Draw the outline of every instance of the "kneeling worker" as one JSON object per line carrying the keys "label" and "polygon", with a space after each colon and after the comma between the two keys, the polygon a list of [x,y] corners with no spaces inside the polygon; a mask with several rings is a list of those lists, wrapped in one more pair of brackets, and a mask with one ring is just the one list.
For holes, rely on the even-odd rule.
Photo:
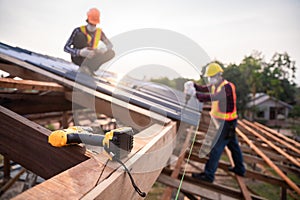
{"label": "kneeling worker", "polygon": [[[112,59],[116,53],[112,50],[113,46],[112,44],[101,29],[96,27],[100,22],[100,13],[98,9],[92,7],[87,13],[87,21],[86,19],[87,24],[80,27],[75,28],[72,33],[70,37],[64,47],[64,51],[71,54],[71,59],[73,63],[79,65],[81,71],[86,73],[90,75],[94,75],[94,72],[97,71],[100,66],[104,63]],[[98,49],[99,41],[102,41],[105,45],[106,48],[102,48]]]}

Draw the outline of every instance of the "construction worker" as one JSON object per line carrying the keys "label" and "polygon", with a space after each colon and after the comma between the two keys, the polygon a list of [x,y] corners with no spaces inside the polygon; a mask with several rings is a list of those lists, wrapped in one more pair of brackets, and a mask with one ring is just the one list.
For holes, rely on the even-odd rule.
{"label": "construction worker", "polygon": [[191,81],[185,82],[185,91],[186,95],[196,96],[200,102],[212,102],[212,105],[210,114],[212,118],[216,119],[219,124],[219,128],[215,138],[212,144],[214,144],[210,152],[209,156],[209,160],[207,162],[203,173],[193,173],[192,176],[197,179],[209,182],[213,182],[215,173],[217,169],[219,160],[222,153],[226,145],[231,152],[235,167],[230,167],[229,170],[240,176],[244,176],[245,170],[245,166],[244,168],[242,153],[239,146],[237,137],[235,134],[235,130],[237,123],[237,118],[238,118],[236,106],[236,93],[234,84],[222,78],[222,74],[223,70],[218,63],[213,62],[208,65],[205,73],[205,77],[208,77],[209,85],[202,86],[195,83]]}
{"label": "construction worker", "polygon": [[[86,19],[87,24],[80,27],[75,28],[72,33],[70,37],[64,47],[64,51],[71,54],[71,58],[72,62],[80,66],[80,70],[88,74],[93,75],[95,71],[97,71],[100,66],[104,63],[112,59],[116,53],[112,50],[113,46],[112,44],[101,29],[96,27],[100,22],[100,11],[96,8],[91,8],[87,13],[87,21]],[[106,45],[102,48],[98,48],[99,41],[101,41]]]}

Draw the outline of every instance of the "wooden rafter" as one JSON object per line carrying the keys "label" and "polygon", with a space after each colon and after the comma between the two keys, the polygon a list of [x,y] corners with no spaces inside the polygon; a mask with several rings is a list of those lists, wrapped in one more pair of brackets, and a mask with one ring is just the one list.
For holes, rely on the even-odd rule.
{"label": "wooden rafter", "polygon": [[85,154],[85,149],[79,146],[73,146],[70,148],[57,149],[48,144],[47,139],[50,131],[1,106],[0,107],[0,117],[1,121],[0,126],[0,153],[5,156],[7,156],[12,160],[19,163],[27,169],[44,178],[47,179],[79,163],[89,158]]}
{"label": "wooden rafter", "polygon": [[0,88],[14,88],[20,90],[32,90],[45,91],[49,91],[64,92],[65,90],[66,89],[62,86],[54,82],[47,82],[28,80],[18,80],[7,78],[0,78]]}
{"label": "wooden rafter", "polygon": [[254,124],[262,128],[263,129],[264,129],[284,140],[292,144],[299,149],[300,147],[300,143],[292,139],[287,137],[288,136],[284,136],[283,134],[278,133],[278,132],[271,129],[259,123],[255,122]]}
{"label": "wooden rafter", "polygon": [[[256,129],[265,135],[269,138],[273,139],[274,141],[283,145],[283,147],[288,148],[293,151],[300,155],[300,150],[298,145],[294,145],[297,144],[295,141],[291,143],[285,142],[287,141],[283,140],[284,139],[277,136],[277,137],[275,136],[280,134],[279,133],[275,134],[267,131],[269,129],[263,129],[262,126],[259,126],[258,123],[252,123],[246,120],[243,120],[244,123],[250,126],[254,129]],[[289,139],[286,140],[290,141]]]}
{"label": "wooden rafter", "polygon": [[50,81],[52,80],[43,75],[35,72],[31,70],[24,68],[23,68],[16,64],[12,63],[3,63],[0,58],[0,69],[10,74],[10,77],[18,77],[24,79],[33,80],[46,81]]}
{"label": "wooden rafter", "polygon": [[45,95],[27,94],[0,94],[0,104],[5,107],[19,114],[25,115],[26,114],[44,113],[51,112],[67,111],[72,109],[72,104],[64,98],[64,93],[58,92],[53,92]]}
{"label": "wooden rafter", "polygon": [[300,162],[299,162],[293,157],[284,151],[280,148],[275,145],[275,144],[271,142],[261,135],[255,131],[250,128],[250,127],[243,123],[244,122],[239,121],[239,125],[243,126],[248,132],[249,133],[254,135],[264,142],[280,154],[287,158],[289,161],[299,167],[300,167]]}
{"label": "wooden rafter", "polygon": [[300,188],[288,177],[273,163],[269,157],[268,157],[258,148],[252,143],[245,134],[238,129],[236,131],[238,135],[240,135],[254,151],[265,160],[266,163],[284,180],[285,180],[288,185],[300,195]]}

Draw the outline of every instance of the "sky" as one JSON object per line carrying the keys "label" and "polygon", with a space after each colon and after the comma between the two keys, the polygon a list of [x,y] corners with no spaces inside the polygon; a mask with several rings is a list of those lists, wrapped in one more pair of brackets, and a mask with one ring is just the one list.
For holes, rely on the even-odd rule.
{"label": "sky", "polygon": [[[269,61],[275,52],[287,52],[296,63],[297,70],[296,81],[300,86],[300,0],[247,0],[243,1],[235,0],[220,1],[214,0],[209,1],[199,0],[122,0],[54,0],[50,1],[30,0],[0,0],[0,41],[10,45],[19,47],[44,54],[70,60],[70,56],[62,50],[64,46],[74,28],[85,24],[86,14],[89,8],[96,7],[101,11],[101,21],[100,26],[109,39],[128,31],[144,28],[167,29],[183,35],[201,46],[212,60],[218,60],[226,64],[233,63],[239,64],[245,56],[249,55],[254,51],[259,51],[265,56],[265,60]],[[175,63],[182,65],[177,72],[183,76],[195,75],[191,68],[181,67],[187,64],[169,55],[160,55],[172,61],[163,65],[177,68]],[[122,65],[127,62],[127,67],[135,62],[143,66],[149,65],[150,61],[141,62],[141,60],[153,60],[153,57],[133,56],[129,58],[124,58]],[[162,63],[153,63],[159,65]]]}

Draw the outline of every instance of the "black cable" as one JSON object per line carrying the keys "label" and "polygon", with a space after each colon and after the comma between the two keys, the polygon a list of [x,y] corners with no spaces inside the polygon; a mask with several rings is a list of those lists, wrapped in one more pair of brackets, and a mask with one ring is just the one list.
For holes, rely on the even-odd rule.
{"label": "black cable", "polygon": [[113,160],[117,161],[119,163],[123,166],[125,170],[128,174],[130,178],[132,184],[136,191],[141,197],[145,197],[146,195],[146,193],[141,191],[135,183],[133,178],[130,172],[123,162],[117,158],[115,157],[113,157]]}
{"label": "black cable", "polygon": [[98,178],[97,183],[96,181],[96,185],[97,187],[98,183],[100,180],[104,171],[104,170],[106,167],[110,159],[107,159],[107,160],[103,168],[99,177]]}

